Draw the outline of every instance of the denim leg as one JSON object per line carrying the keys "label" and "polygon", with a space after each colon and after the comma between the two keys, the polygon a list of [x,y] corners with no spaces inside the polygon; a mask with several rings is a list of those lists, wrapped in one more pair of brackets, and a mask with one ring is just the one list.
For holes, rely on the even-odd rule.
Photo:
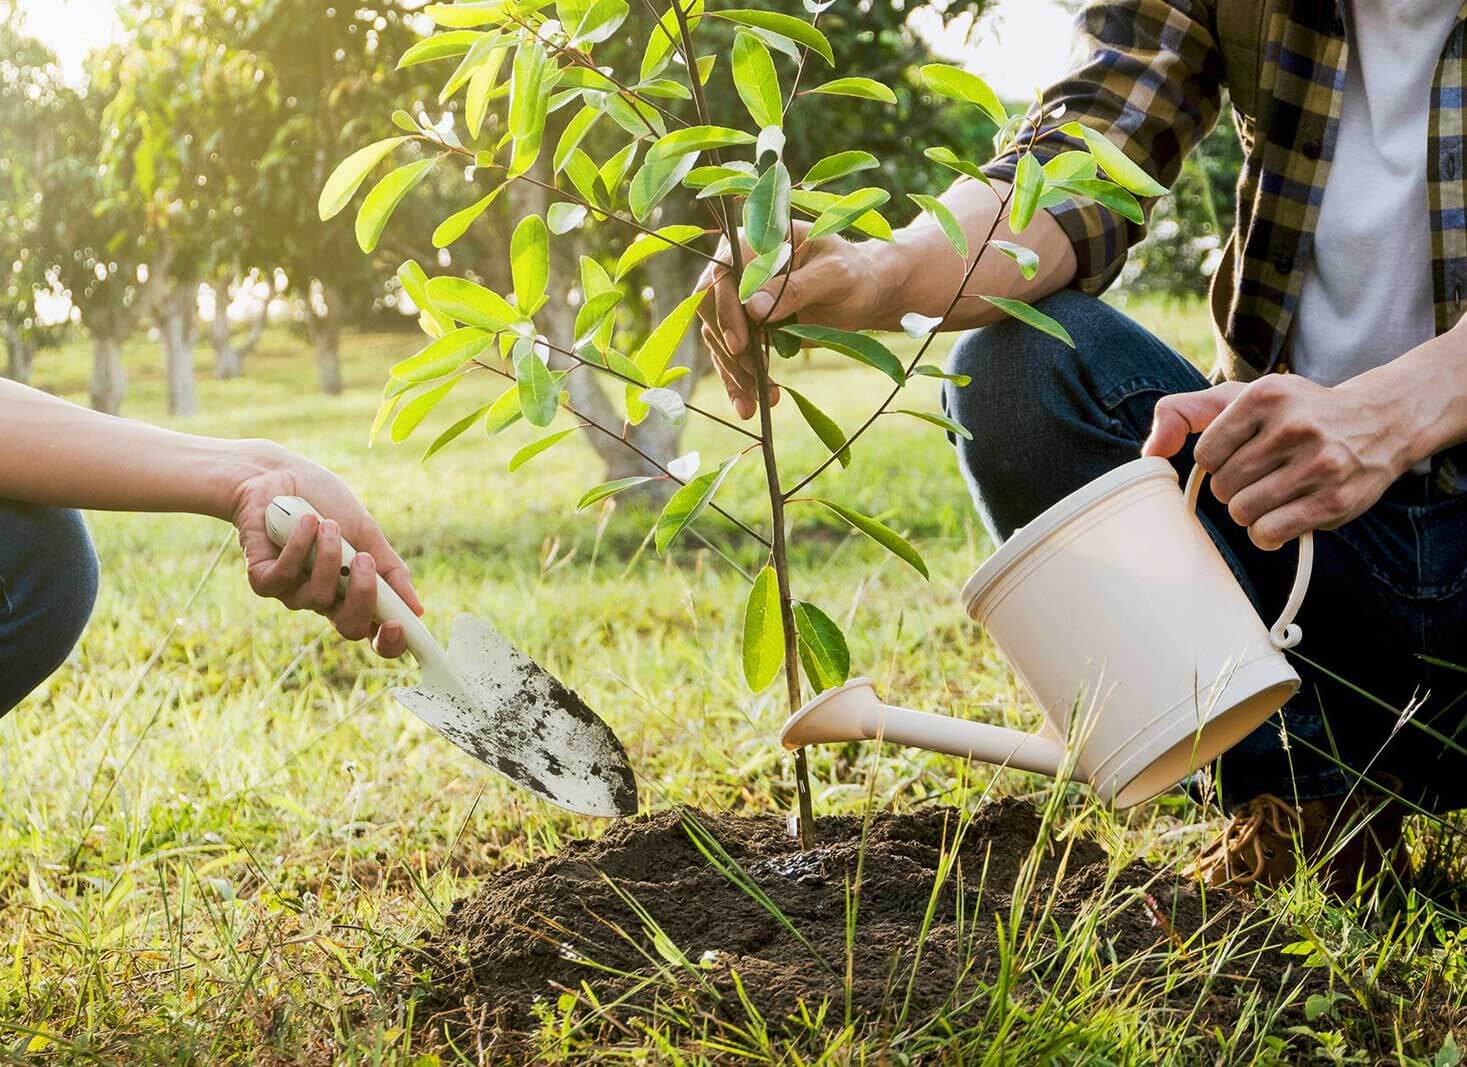
{"label": "denim leg", "polygon": [[[974,437],[957,443],[960,465],[984,524],[999,543],[1055,502],[1119,465],[1135,459],[1150,428],[1155,404],[1164,395],[1207,388],[1208,380],[1167,345],[1109,304],[1073,291],[1063,291],[1037,305],[1064,326],[1075,342],[1075,349],[1011,319],[968,333],[955,346],[951,369],[972,378],[971,386],[946,386],[943,405]],[[1303,798],[1342,795],[1348,788],[1342,773],[1326,759],[1287,749],[1278,718],[1261,727],[1228,755],[1218,779],[1230,804],[1265,791]],[[1310,597],[1301,616],[1307,653],[1332,644],[1348,628],[1355,632],[1339,646],[1345,659],[1358,655],[1359,619],[1380,617],[1373,590],[1361,588],[1361,559],[1342,542],[1325,537],[1317,550],[1315,578],[1335,595]],[[1272,553],[1257,549],[1211,493],[1203,491],[1198,515],[1261,615],[1270,622],[1283,603],[1292,581],[1296,554],[1292,547]],[[1330,731],[1319,710],[1317,679],[1296,660],[1305,686],[1282,714],[1290,733],[1329,748]],[[1182,479],[1191,471],[1191,442],[1173,461]]]}
{"label": "denim leg", "polygon": [[64,663],[82,633],[95,603],[99,582],[98,562],[81,513],[64,509],[0,502],[0,716],[7,712]]}

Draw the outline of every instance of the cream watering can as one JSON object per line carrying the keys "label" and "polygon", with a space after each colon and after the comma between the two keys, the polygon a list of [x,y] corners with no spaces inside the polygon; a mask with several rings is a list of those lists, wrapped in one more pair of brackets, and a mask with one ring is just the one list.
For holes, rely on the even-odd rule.
{"label": "cream watering can", "polygon": [[786,748],[873,738],[1054,776],[1066,772],[1089,783],[1107,803],[1123,809],[1156,796],[1226,751],[1275,713],[1297,690],[1301,681],[1282,653],[1302,637],[1292,621],[1303,599],[1313,560],[1312,534],[1300,538],[1297,576],[1283,613],[1271,629],[1266,627],[1194,512],[1204,473],[1195,467],[1183,492],[1171,463],[1153,456],[1126,463],[1058,502],[1012,536],[966,583],[962,595],[970,616],[988,630],[1046,716],[1037,734],[882,703],[869,679],[859,678],[818,696],[789,718],[780,737]]}

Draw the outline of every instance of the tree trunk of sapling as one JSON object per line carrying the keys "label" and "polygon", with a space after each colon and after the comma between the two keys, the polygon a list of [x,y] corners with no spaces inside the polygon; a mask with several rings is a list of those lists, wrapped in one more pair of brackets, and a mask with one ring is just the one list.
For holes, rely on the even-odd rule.
{"label": "tree trunk of sapling", "polygon": [[308,303],[307,320],[308,328],[315,350],[319,381],[321,390],[328,395],[340,395],[344,388],[340,362],[341,312],[337,293],[334,288],[319,281],[322,309],[320,313]]}
{"label": "tree trunk of sapling", "polygon": [[120,412],[126,385],[126,376],[122,360],[122,341],[120,337],[102,333],[93,336],[93,361],[90,391],[91,407],[97,411],[114,415]]}
{"label": "tree trunk of sapling", "polygon": [[196,283],[173,283],[165,291],[157,305],[170,415],[189,416],[197,413],[198,407],[194,359],[194,342],[198,315]]}
{"label": "tree trunk of sapling", "polygon": [[234,345],[231,333],[228,310],[231,300],[231,280],[226,277],[216,279],[212,286],[214,297],[214,313],[211,325],[211,341],[215,356],[214,375],[216,379],[227,380],[239,377],[242,372],[242,358],[239,349]]}

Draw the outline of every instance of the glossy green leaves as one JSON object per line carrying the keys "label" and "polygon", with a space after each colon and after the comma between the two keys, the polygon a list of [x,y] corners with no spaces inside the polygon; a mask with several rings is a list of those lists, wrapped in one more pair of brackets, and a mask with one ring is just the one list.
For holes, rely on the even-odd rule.
{"label": "glossy green leaves", "polygon": [[549,237],[546,223],[539,215],[527,215],[516,227],[511,238],[511,269],[517,307],[520,313],[527,316],[534,315],[546,301],[549,275]]}
{"label": "glossy green leaves", "polygon": [[323,187],[318,202],[319,217],[324,221],[329,220],[345,208],[372,170],[400,146],[412,138],[401,136],[378,141],[351,154],[334,170]]}
{"label": "glossy green leaves", "polygon": [[991,118],[997,125],[1002,126],[1008,121],[1007,112],[998,96],[982,78],[968,71],[945,64],[930,64],[921,68],[921,74],[924,81],[933,91],[945,97],[976,106]]}
{"label": "glossy green leaves", "polygon": [[894,104],[898,101],[894,92],[887,86],[870,78],[862,77],[847,77],[832,80],[807,91],[811,93],[843,96],[877,101],[888,104]]}
{"label": "glossy green leaves", "polygon": [[368,194],[359,210],[356,222],[356,235],[359,246],[365,254],[375,250],[383,232],[394,211],[411,190],[424,180],[438,162],[438,156],[411,163],[390,172]]}
{"label": "glossy green leaves", "polygon": [[781,327],[781,332],[794,336],[805,342],[840,353],[874,368],[880,371],[899,385],[905,385],[906,377],[903,365],[891,350],[879,341],[865,334],[819,325],[792,323]]}
{"label": "glossy green leaves", "polygon": [[769,50],[760,39],[751,33],[739,32],[734,40],[732,65],[735,88],[757,127],[781,126],[783,122],[783,103],[778,76]]}
{"label": "glossy green leaves", "polygon": [[777,577],[774,567],[767,565],[754,580],[745,609],[743,632],[742,657],[745,680],[753,691],[760,692],[774,681],[784,663],[786,647]]}
{"label": "glossy green leaves", "polygon": [[834,54],[828,39],[809,22],[793,16],[770,11],[746,9],[727,9],[707,12],[710,17],[717,17],[745,26],[756,28],[809,49],[819,55],[830,65],[834,66]]}
{"label": "glossy green leaves", "polygon": [[743,220],[746,240],[756,253],[762,255],[774,252],[787,236],[790,217],[791,187],[789,173],[782,162],[776,162],[767,169],[750,192],[745,202]]}
{"label": "glossy green leaves", "polygon": [[832,501],[818,498],[813,501],[822,505],[851,526],[882,546],[919,572],[925,578],[930,577],[927,568],[921,557],[909,543],[887,525]]}
{"label": "glossy green leaves", "polygon": [[860,189],[842,196],[820,213],[805,239],[814,240],[827,235],[839,233],[851,226],[862,216],[886,203],[890,194],[885,190],[873,187]]}
{"label": "glossy green leaves", "polygon": [[850,674],[850,654],[846,639],[839,626],[816,605],[795,599],[792,606],[796,627],[800,659],[806,673],[818,693],[843,685]]}
{"label": "glossy green leaves", "polygon": [[981,297],[1001,310],[1006,314],[1035,328],[1046,334],[1059,340],[1071,348],[1075,348],[1074,341],[1062,325],[1049,316],[1039,311],[1023,301],[990,295]]}
{"label": "glossy green leaves", "polygon": [[655,545],[659,553],[665,553],[680,534],[706,510],[739,457],[735,455],[723,461],[717,469],[694,478],[681,487],[668,502],[657,521],[655,529]]}

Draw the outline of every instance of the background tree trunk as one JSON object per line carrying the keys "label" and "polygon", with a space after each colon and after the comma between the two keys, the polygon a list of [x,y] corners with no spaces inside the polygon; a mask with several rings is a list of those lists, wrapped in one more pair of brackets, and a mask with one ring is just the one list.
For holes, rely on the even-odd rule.
{"label": "background tree trunk", "polygon": [[214,280],[212,287],[214,295],[214,314],[211,326],[211,340],[215,355],[214,375],[216,379],[226,380],[238,377],[242,374],[242,354],[233,342],[228,314],[231,297],[232,280],[226,276]]}
{"label": "background tree trunk", "polygon": [[93,333],[93,362],[90,393],[92,409],[113,415],[120,412],[126,384],[126,377],[122,359],[122,341],[120,337],[102,333]]}
{"label": "background tree trunk", "polygon": [[237,347],[240,364],[240,372],[243,372],[243,364],[255,351],[269,325],[271,305],[276,295],[276,287],[273,272],[265,272],[266,289],[261,306],[251,325],[248,335]]}
{"label": "background tree trunk", "polygon": [[309,303],[307,309],[307,327],[315,349],[321,391],[329,395],[339,395],[344,387],[340,364],[341,312],[338,295],[334,288],[318,280],[321,300],[321,311]]}
{"label": "background tree trunk", "polygon": [[198,316],[197,301],[198,284],[173,282],[162,292],[157,308],[158,319],[161,335],[170,414],[177,416],[189,416],[197,413],[198,407],[194,361],[194,342]]}
{"label": "background tree trunk", "polygon": [[30,384],[36,348],[35,343],[13,324],[6,324],[4,328],[5,341],[7,349],[7,367],[6,376],[18,382]]}

